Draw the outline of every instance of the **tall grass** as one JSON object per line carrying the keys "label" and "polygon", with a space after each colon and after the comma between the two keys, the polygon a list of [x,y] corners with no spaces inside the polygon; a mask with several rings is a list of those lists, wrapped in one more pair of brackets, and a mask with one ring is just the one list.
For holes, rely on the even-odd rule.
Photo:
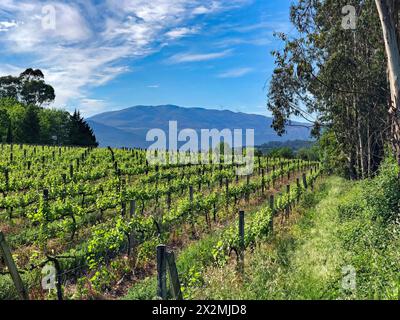
{"label": "tall grass", "polygon": [[[400,228],[399,224],[400,200],[400,186],[398,177],[399,169],[394,159],[388,158],[383,164],[379,174],[376,178],[358,183],[349,182],[337,177],[330,177],[319,187],[317,192],[307,194],[301,205],[297,210],[301,218],[287,230],[276,235],[274,239],[259,246],[253,254],[247,252],[245,274],[243,278],[236,275],[234,263],[223,268],[209,268],[204,275],[205,286],[193,293],[192,298],[207,299],[400,299]],[[346,284],[351,275],[348,270],[354,270],[354,287]]]}

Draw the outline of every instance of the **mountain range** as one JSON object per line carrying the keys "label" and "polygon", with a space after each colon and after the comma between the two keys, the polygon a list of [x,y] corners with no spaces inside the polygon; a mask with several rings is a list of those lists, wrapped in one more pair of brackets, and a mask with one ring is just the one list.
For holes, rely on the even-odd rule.
{"label": "mountain range", "polygon": [[310,130],[299,123],[293,123],[294,126],[287,127],[287,133],[280,138],[271,127],[272,123],[272,119],[261,115],[239,113],[226,110],[217,110],[198,108],[185,108],[172,105],[164,105],[162,106],[137,106],[121,110],[102,113],[88,118],[87,121],[94,131],[94,132],[101,147],[109,146],[118,148],[123,147],[127,147],[146,148],[154,142],[146,142],[146,136],[149,130],[154,129],[161,129],[165,131],[168,138],[169,121],[177,121],[178,125],[178,130],[187,129],[194,129],[200,135],[200,129],[215,129],[219,130],[228,129],[241,129],[245,132],[246,129],[255,129],[255,144],[258,145],[272,141],[306,140],[310,140]]}

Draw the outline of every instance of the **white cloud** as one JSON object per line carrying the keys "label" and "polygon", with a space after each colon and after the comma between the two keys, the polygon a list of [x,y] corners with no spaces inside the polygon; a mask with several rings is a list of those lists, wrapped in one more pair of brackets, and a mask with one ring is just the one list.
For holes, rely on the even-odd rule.
{"label": "white cloud", "polygon": [[10,30],[12,28],[16,27],[17,25],[18,24],[14,21],[0,21],[0,32],[6,32]]}
{"label": "white cloud", "polygon": [[274,21],[264,21],[266,22],[261,22],[253,24],[242,26],[238,26],[233,29],[235,31],[241,33],[250,33],[258,30],[265,31],[285,32],[285,33],[289,32],[292,27],[291,23],[290,22]]}
{"label": "white cloud", "polygon": [[[20,57],[19,61],[24,61],[24,65],[9,66],[0,71],[11,69],[15,71],[30,67],[42,69],[48,82],[55,87],[57,97],[56,102],[57,106],[64,106],[72,101],[80,100],[89,108],[89,91],[91,87],[103,85],[121,74],[130,71],[125,60],[143,57],[159,50],[167,41],[173,41],[201,30],[191,24],[192,18],[199,14],[214,14],[246,4],[251,0],[135,0],[72,1],[54,0],[48,3],[34,0],[0,0],[0,30],[5,29],[0,35],[0,53],[3,61],[7,61],[7,57]],[[176,61],[188,62],[203,61],[220,58],[229,54],[230,50],[216,53],[200,54],[188,54],[175,57]],[[47,17],[43,9],[44,4],[55,6],[55,28],[43,28],[43,19]]]}
{"label": "white cloud", "polygon": [[195,27],[191,28],[184,27],[180,28],[176,28],[166,33],[166,36],[171,39],[178,39],[187,36],[195,34],[199,32],[199,28]]}
{"label": "white cloud", "polygon": [[260,36],[262,37],[255,38],[251,38],[245,39],[247,38],[227,38],[220,41],[216,43],[216,46],[221,47],[230,47],[238,45],[248,45],[261,46],[265,46],[271,44],[272,42],[270,38],[266,36]]}
{"label": "white cloud", "polygon": [[151,85],[147,86],[147,88],[156,89],[158,89],[160,87],[157,83],[156,85]]}
{"label": "white cloud", "polygon": [[220,52],[206,53],[187,53],[177,54],[169,58],[167,61],[168,62],[173,64],[182,63],[199,62],[213,60],[222,58],[227,56],[231,54],[233,50],[225,50]]}
{"label": "white cloud", "polygon": [[218,75],[219,78],[238,78],[246,75],[254,71],[252,68],[236,68],[238,69],[233,69],[225,72]]}
{"label": "white cloud", "polygon": [[203,6],[199,6],[199,7],[194,8],[192,12],[192,13],[196,15],[200,15],[209,13],[211,9]]}
{"label": "white cloud", "polygon": [[89,99],[85,98],[80,100],[80,111],[82,115],[86,117],[100,113],[108,109],[109,106],[107,102],[103,100],[95,99]]}
{"label": "white cloud", "polygon": [[8,75],[17,76],[23,72],[24,70],[21,68],[8,64],[1,64],[0,67],[0,76],[4,75]]}

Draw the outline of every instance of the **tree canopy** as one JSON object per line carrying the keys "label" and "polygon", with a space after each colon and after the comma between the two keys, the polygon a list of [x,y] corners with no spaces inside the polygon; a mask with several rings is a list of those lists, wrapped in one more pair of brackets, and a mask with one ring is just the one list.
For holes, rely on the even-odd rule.
{"label": "tree canopy", "polygon": [[44,76],[41,70],[27,69],[17,77],[9,76],[0,77],[0,141],[4,143],[52,144],[65,145],[88,146],[98,146],[95,135],[90,127],[77,110],[72,116],[66,111],[57,109],[43,108],[44,105],[54,101],[55,97],[54,89],[44,81]]}
{"label": "tree canopy", "polygon": [[43,74],[41,70],[34,70],[30,68],[22,72],[18,77],[8,76],[0,77],[0,98],[11,98],[27,105],[41,106],[53,102],[55,98],[55,92],[53,87],[45,83]]}
{"label": "tree canopy", "polygon": [[[380,21],[374,0],[328,0],[324,1],[300,0],[291,6],[291,21],[296,29],[295,36],[281,33],[276,35],[284,42],[284,50],[273,52],[276,66],[270,85],[268,97],[268,107],[274,117],[273,128],[282,135],[292,116],[301,117],[312,124],[315,137],[325,132],[330,132],[326,137],[334,140],[330,145],[335,145],[346,160],[346,174],[352,178],[361,178],[370,176],[377,170],[382,159],[386,144],[392,141],[388,114],[390,97],[385,50]],[[356,13],[356,24],[354,29],[343,27],[344,16],[342,12],[344,7],[350,5],[354,6]]]}

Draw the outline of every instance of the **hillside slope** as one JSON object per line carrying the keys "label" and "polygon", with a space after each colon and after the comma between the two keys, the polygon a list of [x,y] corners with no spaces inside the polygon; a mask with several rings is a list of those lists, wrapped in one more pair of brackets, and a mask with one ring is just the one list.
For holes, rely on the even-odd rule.
{"label": "hillside slope", "polygon": [[400,260],[398,249],[400,244],[399,227],[395,220],[387,219],[392,215],[397,216],[400,200],[396,166],[395,162],[385,164],[380,176],[371,181],[355,183],[336,177],[331,177],[318,186],[318,191],[307,195],[288,226],[280,227],[274,237],[256,248],[254,253],[248,251],[245,255],[245,281],[241,281],[236,271],[235,261],[222,268],[211,267],[203,273],[204,285],[193,294],[192,299],[209,299],[304,300],[321,300],[352,299],[359,300],[382,299],[396,300],[400,298],[400,284],[398,279]]}

